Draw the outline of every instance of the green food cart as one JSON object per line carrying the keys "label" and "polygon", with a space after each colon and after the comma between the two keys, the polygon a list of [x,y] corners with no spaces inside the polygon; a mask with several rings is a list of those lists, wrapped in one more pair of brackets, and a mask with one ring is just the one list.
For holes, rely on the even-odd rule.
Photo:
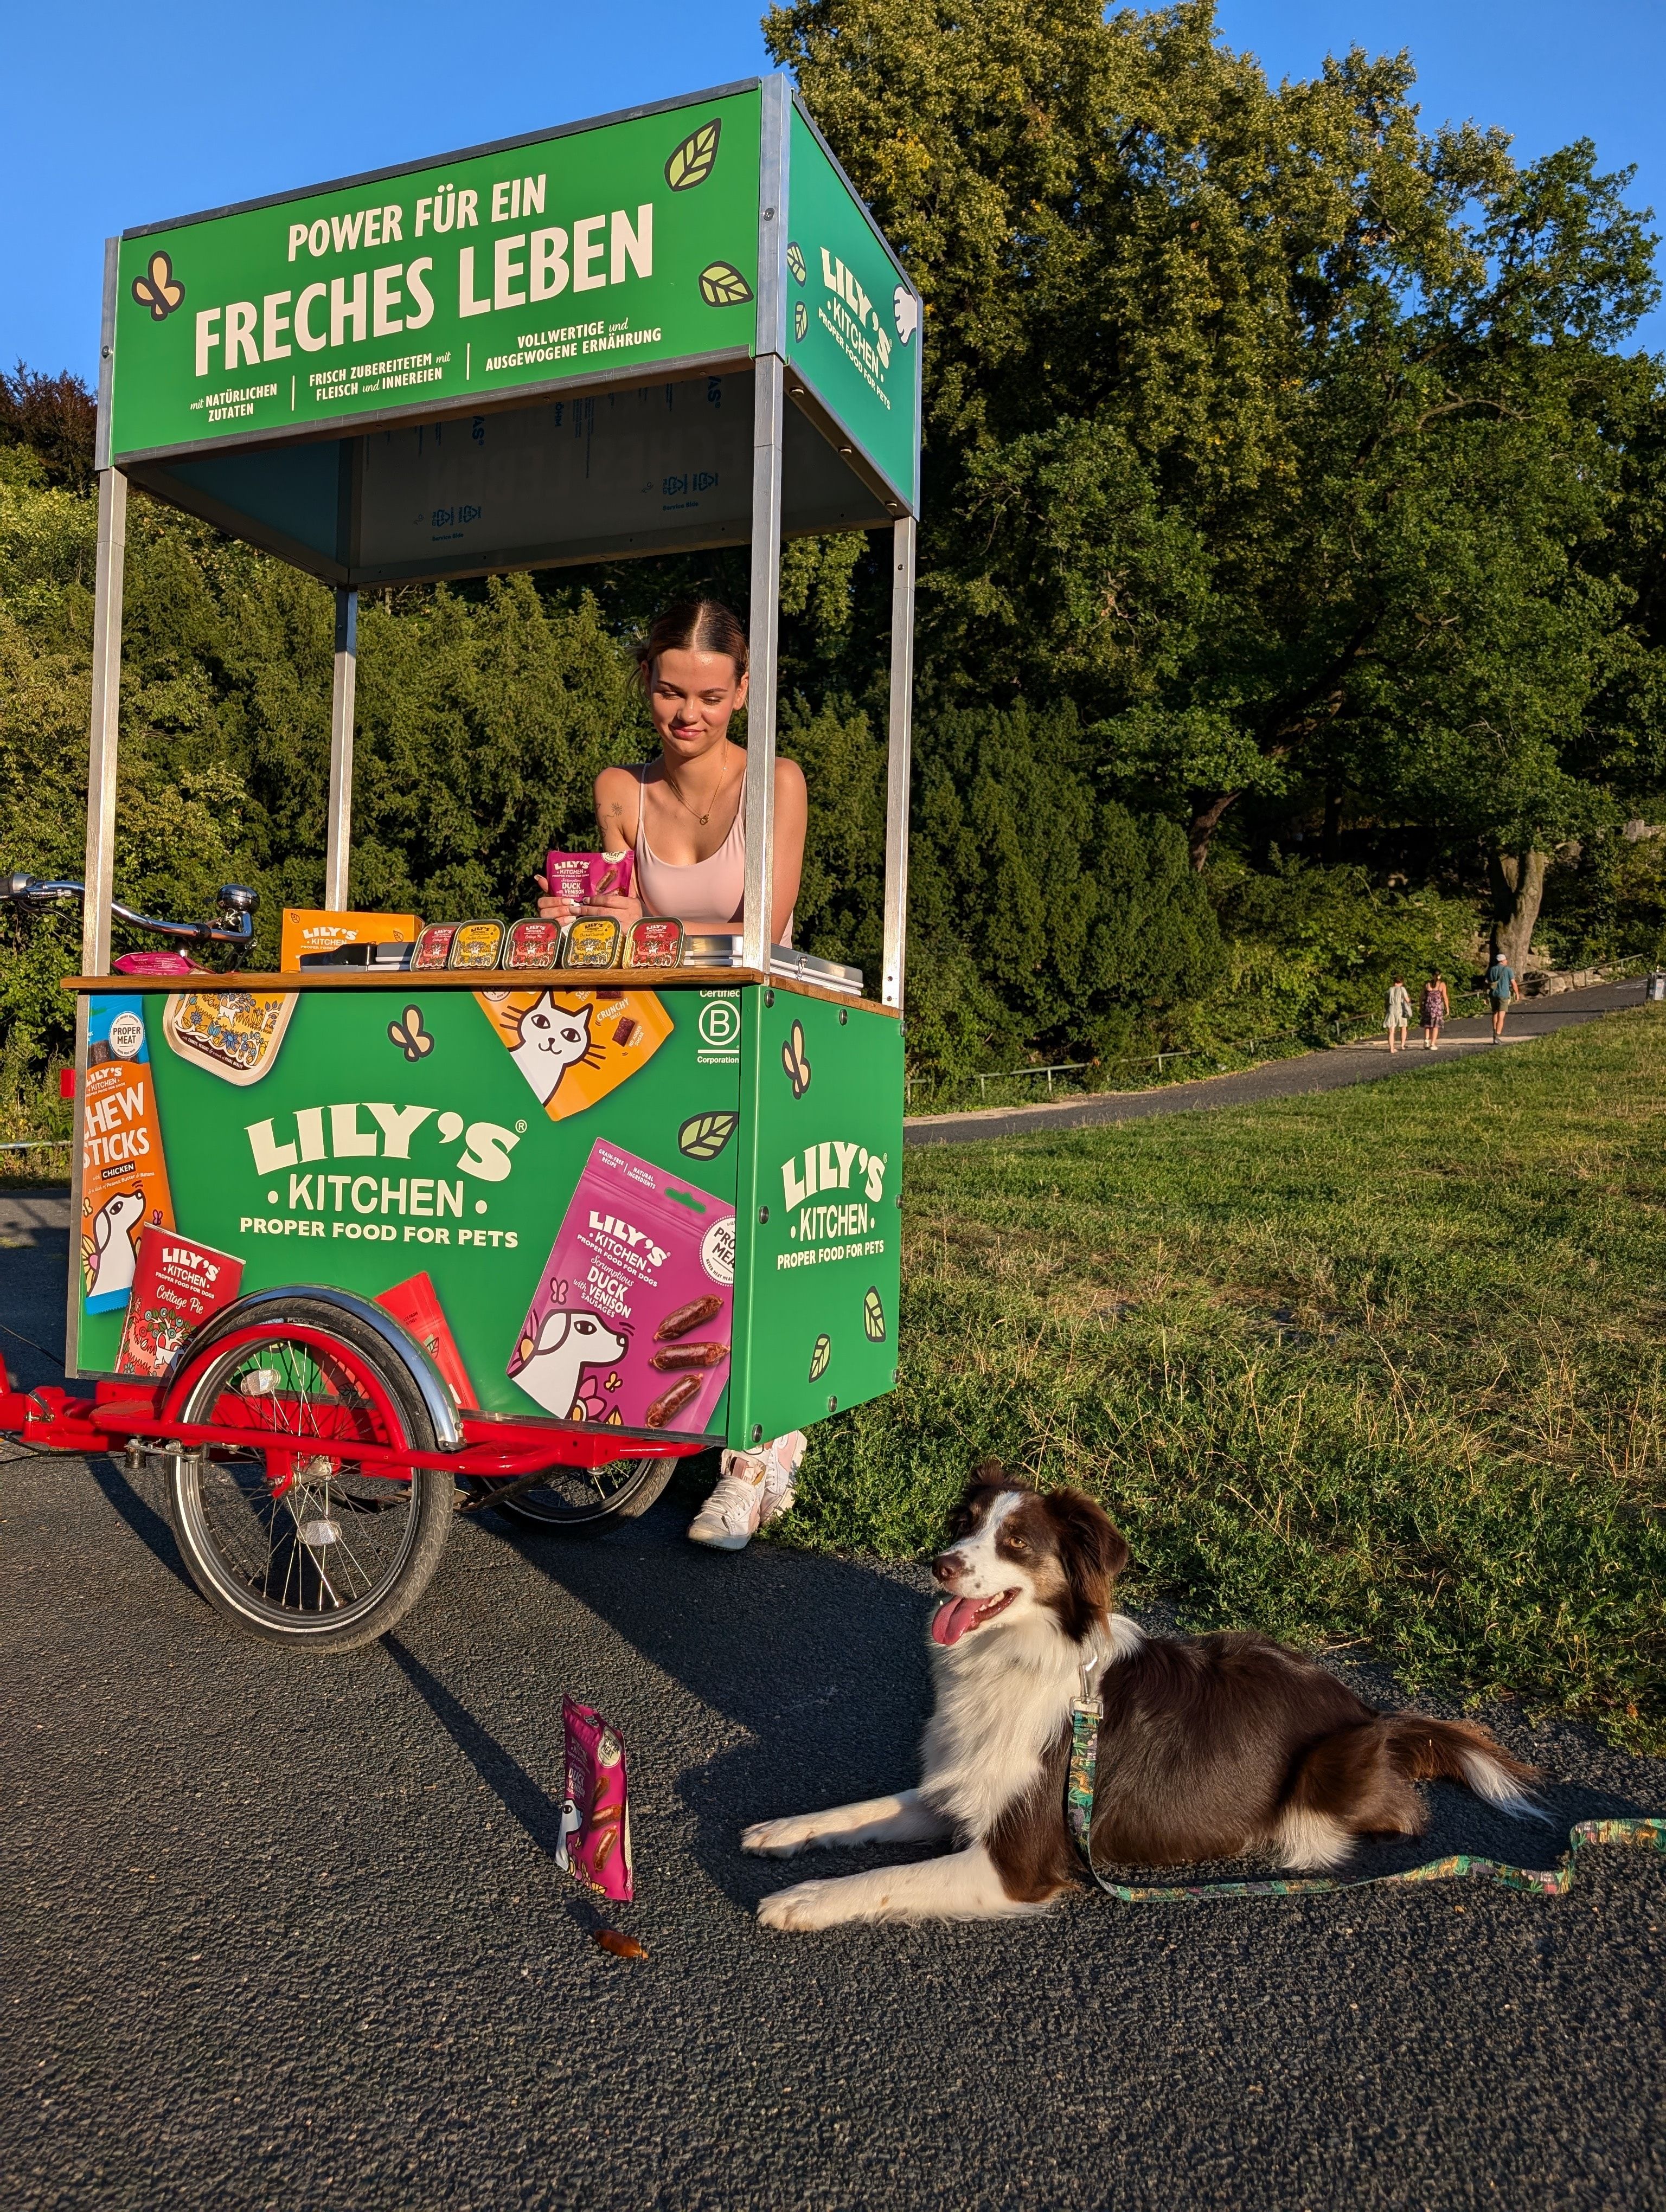
{"label": "green food cart", "polygon": [[[901,1036],[921,318],[918,295],[793,90],[773,77],[128,233],[107,243],[99,416],[99,531],[82,973],[70,981],[78,1008],[69,1377],[87,1388],[0,1396],[0,1422],[39,1444],[160,1460],[184,1557],[204,1595],[252,1633],[314,1649],[343,1649],[384,1632],[427,1585],[464,1486],[526,1526],[574,1534],[647,1510],[680,1455],[725,1443],[745,1448],[881,1395],[896,1382],[903,1082]],[[320,968],[231,976],[111,974],[124,529],[129,482],[329,582],[337,610],[325,906],[348,907],[357,594],[362,588],[751,542],[751,586],[744,929],[723,954],[663,969]],[[787,536],[885,527],[894,558],[883,971],[875,998],[849,973],[769,945],[779,554]],[[249,896],[228,893],[228,913],[198,935],[247,940]],[[81,889],[12,880],[21,905]]]}

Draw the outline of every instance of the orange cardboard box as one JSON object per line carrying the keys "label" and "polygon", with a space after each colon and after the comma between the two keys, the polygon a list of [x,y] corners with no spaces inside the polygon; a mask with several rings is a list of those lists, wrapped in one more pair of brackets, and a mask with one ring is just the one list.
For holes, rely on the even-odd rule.
{"label": "orange cardboard box", "polygon": [[285,973],[299,969],[301,954],[334,951],[341,945],[365,943],[414,942],[423,928],[421,919],[415,915],[284,908],[283,915],[280,966]]}

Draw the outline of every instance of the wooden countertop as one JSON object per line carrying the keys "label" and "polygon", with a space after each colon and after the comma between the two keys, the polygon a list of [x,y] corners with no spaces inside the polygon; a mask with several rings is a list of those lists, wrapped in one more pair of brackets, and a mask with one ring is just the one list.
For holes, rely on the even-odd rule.
{"label": "wooden countertop", "polygon": [[619,993],[635,990],[714,989],[767,983],[775,990],[897,1018],[901,1010],[810,982],[741,968],[702,969],[685,967],[673,969],[392,970],[312,969],[298,971],[175,976],[137,975],[72,976],[63,979],[62,988],[75,992],[212,992],[217,989],[289,993],[313,989],[412,992],[435,990],[502,991],[550,988]]}

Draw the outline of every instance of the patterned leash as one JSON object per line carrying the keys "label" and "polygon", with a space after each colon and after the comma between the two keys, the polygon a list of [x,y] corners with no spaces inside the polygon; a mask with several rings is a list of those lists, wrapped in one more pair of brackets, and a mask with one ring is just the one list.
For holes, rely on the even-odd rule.
{"label": "patterned leash", "polygon": [[1377,1885],[1420,1883],[1462,1877],[1485,1879],[1514,1890],[1546,1896],[1562,1896],[1572,1887],[1578,1856],[1585,1845],[1629,1845],[1666,1856],[1666,1818],[1592,1820],[1580,1822],[1569,1832],[1570,1845],[1554,1869],[1524,1868],[1470,1854],[1456,1854],[1392,1874],[1340,1878],[1321,1876],[1246,1880],[1174,1885],[1132,1885],[1111,1881],[1094,1863],[1091,1835],[1102,1700],[1084,1696],[1074,1704],[1067,1798],[1067,1820],[1079,1851],[1101,1891],[1125,1903],[1177,1902],[1202,1899],[1322,1894]]}

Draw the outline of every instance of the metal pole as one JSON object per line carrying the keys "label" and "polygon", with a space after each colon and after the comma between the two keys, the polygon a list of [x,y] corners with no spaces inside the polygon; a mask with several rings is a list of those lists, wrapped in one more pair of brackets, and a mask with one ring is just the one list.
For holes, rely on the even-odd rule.
{"label": "metal pole", "polygon": [[748,709],[745,798],[746,822],[742,965],[768,975],[771,942],[777,646],[782,495],[783,362],[775,354],[759,354],[755,364],[751,606],[749,632],[751,670]]}
{"label": "metal pole", "polygon": [[911,709],[913,662],[913,628],[917,523],[907,516],[893,525],[893,574],[884,907],[882,1004],[902,1007],[907,915],[908,855],[911,765]]}
{"label": "metal pole", "polygon": [[351,834],[354,721],[356,697],[358,594],[356,589],[337,586],[331,719],[331,738],[324,904],[326,910],[339,911],[348,908]]}
{"label": "metal pole", "polygon": [[117,797],[121,644],[127,480],[113,467],[100,471],[96,550],[82,960],[82,974],[100,976],[110,973],[114,824]]}

